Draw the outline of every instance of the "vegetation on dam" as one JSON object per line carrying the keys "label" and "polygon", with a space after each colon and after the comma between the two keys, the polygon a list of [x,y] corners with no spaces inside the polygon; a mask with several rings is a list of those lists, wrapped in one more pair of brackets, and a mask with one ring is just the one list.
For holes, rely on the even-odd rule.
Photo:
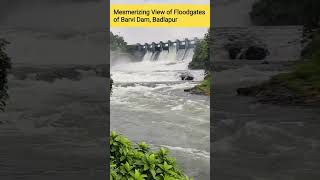
{"label": "vegetation on dam", "polygon": [[185,176],[182,172],[177,166],[175,159],[169,156],[169,153],[167,149],[162,148],[157,152],[152,152],[149,147],[149,145],[143,142],[134,146],[126,137],[120,135],[113,131],[110,136],[110,180],[121,180],[125,179],[132,180],[192,180]]}
{"label": "vegetation on dam", "polygon": [[4,111],[4,110],[6,103],[6,99],[8,98],[8,94],[7,92],[8,88],[7,81],[7,77],[9,69],[11,69],[11,61],[5,51],[5,47],[8,43],[6,40],[2,39],[0,39],[0,111]]}

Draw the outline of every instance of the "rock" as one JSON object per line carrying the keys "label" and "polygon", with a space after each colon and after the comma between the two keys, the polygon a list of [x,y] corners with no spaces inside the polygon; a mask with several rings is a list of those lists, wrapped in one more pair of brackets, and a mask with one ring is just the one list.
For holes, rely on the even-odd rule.
{"label": "rock", "polygon": [[191,94],[198,95],[206,95],[204,92],[200,91],[195,87],[188,89],[184,89],[184,92],[187,92]]}
{"label": "rock", "polygon": [[230,47],[228,50],[230,60],[231,58],[232,60],[237,58],[239,53],[241,52],[241,48],[235,47]]}
{"label": "rock", "polygon": [[186,80],[190,81],[194,79],[194,77],[192,76],[193,75],[187,72],[180,74],[180,76],[178,76],[182,79],[180,80]]}
{"label": "rock", "polygon": [[268,54],[269,54],[268,50],[262,47],[252,46],[250,47],[245,51],[244,52],[241,56],[240,59],[255,60],[261,60],[265,59]]}
{"label": "rock", "polygon": [[256,95],[257,88],[255,87],[247,87],[243,88],[238,88],[237,90],[237,94],[239,95],[248,96],[252,96]]}
{"label": "rock", "polygon": [[79,72],[72,68],[51,68],[53,69],[49,69],[36,73],[36,77],[35,75],[36,80],[46,81],[49,82],[53,82],[57,79],[62,79],[64,78],[72,80],[79,80],[81,79],[81,75]]}
{"label": "rock", "polygon": [[233,36],[229,37],[228,41],[224,43],[224,47],[227,51],[230,59],[232,60],[236,59],[253,60],[261,60],[265,59],[268,54],[269,56],[269,52],[265,43],[265,42],[259,39],[253,35],[244,34],[240,34],[235,37]]}

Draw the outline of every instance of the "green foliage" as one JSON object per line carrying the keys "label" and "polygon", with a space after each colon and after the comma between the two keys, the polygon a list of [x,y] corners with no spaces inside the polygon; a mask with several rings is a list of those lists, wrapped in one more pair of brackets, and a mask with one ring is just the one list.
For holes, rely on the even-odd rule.
{"label": "green foliage", "polygon": [[169,153],[167,149],[160,148],[159,152],[154,152],[150,151],[149,145],[143,142],[134,146],[132,144],[127,138],[120,135],[113,131],[110,136],[110,180],[192,180],[185,176],[184,176],[181,170],[177,166],[175,159],[168,156]]}
{"label": "green foliage", "polygon": [[204,39],[199,41],[196,45],[194,52],[193,58],[189,65],[189,68],[192,69],[203,69],[207,70],[210,68],[211,64],[210,65],[209,50],[209,39],[210,37],[209,33],[207,33]]}
{"label": "green foliage", "polygon": [[7,77],[9,69],[11,69],[11,61],[10,59],[4,51],[5,50],[5,46],[9,43],[8,42],[2,39],[0,39],[0,110],[3,111],[6,104],[6,101],[8,97],[7,89],[8,91],[7,81]]}
{"label": "green foliage", "polygon": [[304,25],[311,28],[319,26],[320,15],[320,11],[318,10],[320,6],[320,0],[260,0],[255,2],[250,13],[251,21],[256,25]]}
{"label": "green foliage", "polygon": [[212,76],[211,73],[208,73],[205,78],[204,81],[200,82],[202,83],[200,84],[195,87],[197,91],[201,92],[206,95],[210,95],[211,89]]}
{"label": "green foliage", "polygon": [[123,37],[122,37],[118,35],[114,35],[111,31],[110,34],[110,49],[113,51],[117,50],[126,51],[127,49],[127,44],[124,40]]}
{"label": "green foliage", "polygon": [[315,35],[308,53],[306,56],[310,59],[296,66],[294,70],[289,73],[285,73],[274,76],[270,81],[275,84],[280,84],[295,92],[297,95],[302,96],[309,101],[320,102],[320,40],[319,35]]}
{"label": "green foliage", "polygon": [[318,52],[319,54],[320,48],[320,32],[316,32],[312,34],[312,40],[305,49],[304,48],[303,55],[302,53],[304,59],[316,59],[316,57],[314,57]]}

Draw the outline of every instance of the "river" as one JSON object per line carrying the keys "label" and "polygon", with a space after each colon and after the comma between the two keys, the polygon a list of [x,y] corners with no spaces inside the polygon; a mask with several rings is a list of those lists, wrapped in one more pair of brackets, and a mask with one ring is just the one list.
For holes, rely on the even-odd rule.
{"label": "river", "polygon": [[[193,49],[164,52],[161,52],[156,58],[150,53],[146,53],[143,59],[139,62],[111,60],[111,72],[114,82],[113,91],[111,97],[111,129],[126,136],[132,141],[137,143],[143,141],[152,145],[152,149],[156,150],[160,147],[164,147],[169,149],[172,156],[176,158],[179,166],[183,169],[186,174],[197,179],[206,180],[210,179],[210,143],[209,96],[193,95],[183,91],[184,89],[191,88],[203,80],[204,74],[204,70],[188,70],[188,65],[192,58],[193,54]],[[189,72],[195,78],[194,81],[182,81],[179,75],[185,72]]]}

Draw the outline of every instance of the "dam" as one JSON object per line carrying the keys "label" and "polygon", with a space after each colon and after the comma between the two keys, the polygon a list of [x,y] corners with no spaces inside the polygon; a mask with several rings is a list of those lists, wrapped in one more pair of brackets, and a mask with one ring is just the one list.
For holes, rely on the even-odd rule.
{"label": "dam", "polygon": [[157,42],[147,43],[139,43],[131,45],[128,45],[128,52],[136,57],[136,59],[141,60],[139,61],[146,60],[155,61],[160,60],[166,57],[167,59],[171,59],[172,61],[173,56],[175,56],[177,61],[178,60],[183,60],[187,58],[190,54],[191,52],[193,55],[193,51],[196,45],[201,39],[195,38],[191,39],[185,38],[186,39],[172,41],[170,40]]}
{"label": "dam", "polygon": [[[303,41],[303,26],[250,26],[248,27],[219,27],[211,29],[212,35],[210,41],[210,58],[216,62],[238,60],[264,60],[272,62],[273,61],[295,61],[300,59],[301,53],[304,46]],[[129,53],[133,54],[137,59],[142,60],[146,58],[145,56],[151,56],[153,60],[157,60],[161,52],[172,53],[172,51],[176,51],[181,60],[188,51],[195,48],[196,44],[201,40],[196,38],[192,39],[187,38],[183,40],[153,42],[151,43],[141,43],[130,45],[128,45]],[[244,54],[250,54],[247,49],[256,51],[251,52],[251,56],[244,56]]]}

